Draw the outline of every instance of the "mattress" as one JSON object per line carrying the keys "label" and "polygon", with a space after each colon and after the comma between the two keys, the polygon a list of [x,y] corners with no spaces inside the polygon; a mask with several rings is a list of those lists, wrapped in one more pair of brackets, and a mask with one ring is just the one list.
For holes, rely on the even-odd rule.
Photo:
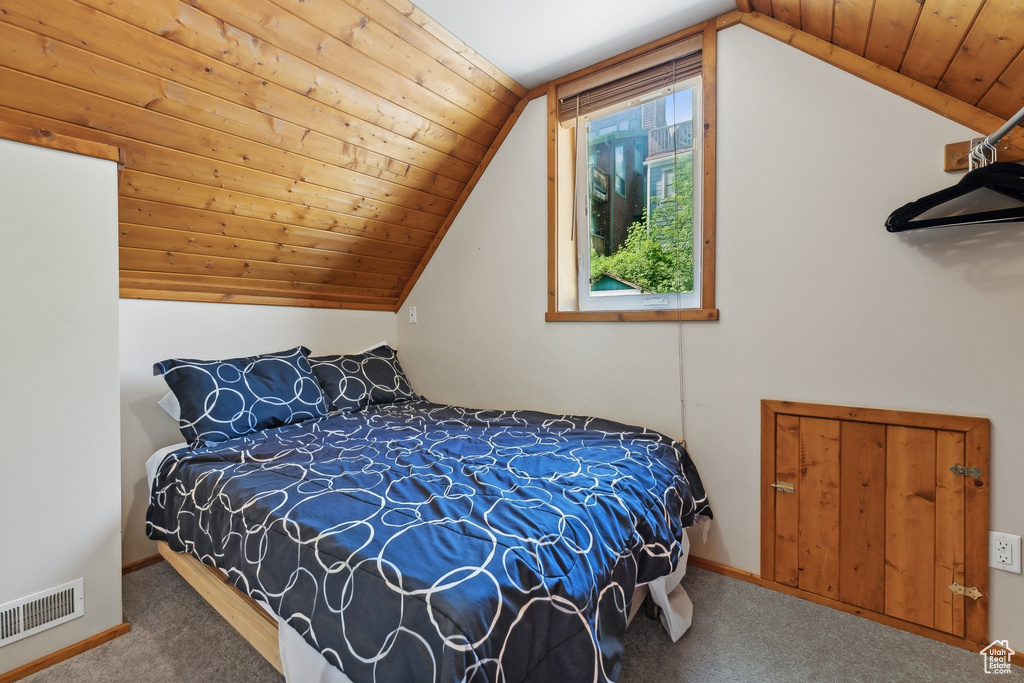
{"label": "mattress", "polygon": [[[172,450],[155,465],[147,534],[224,571],[236,586],[267,606],[287,628],[351,681],[443,681],[616,680],[626,622],[636,585],[647,584],[671,607],[670,591],[685,568],[686,528],[712,516],[700,478],[685,449],[657,432],[599,419],[521,411],[481,411],[411,400],[272,429],[202,448]],[[676,631],[686,627],[670,614],[665,618]]]}

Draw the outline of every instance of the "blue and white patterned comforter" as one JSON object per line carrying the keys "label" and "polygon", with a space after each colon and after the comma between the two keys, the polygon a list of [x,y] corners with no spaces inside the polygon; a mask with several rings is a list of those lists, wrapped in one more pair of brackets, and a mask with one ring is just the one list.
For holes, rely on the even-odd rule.
{"label": "blue and white patterned comforter", "polygon": [[604,681],[617,679],[627,614],[635,586],[672,572],[679,559],[684,528],[711,514],[697,471],[683,449],[661,434],[604,420],[528,412],[477,411],[416,401],[380,406],[265,431],[204,448],[178,451],[164,459],[155,481],[147,521],[148,536],[226,571],[236,586],[266,603],[353,681],[560,681]]}

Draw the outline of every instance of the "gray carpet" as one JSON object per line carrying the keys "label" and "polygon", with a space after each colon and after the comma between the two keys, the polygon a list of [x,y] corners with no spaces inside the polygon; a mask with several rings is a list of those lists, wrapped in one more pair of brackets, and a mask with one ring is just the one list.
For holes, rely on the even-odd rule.
{"label": "gray carpet", "polygon": [[[992,677],[984,673],[981,654],[954,647],[788,595],[691,567],[683,582],[694,604],[694,623],[677,643],[672,644],[659,623],[638,615],[627,631],[621,683],[742,682],[913,682],[992,681]],[[1024,671],[1014,666],[1012,676],[1000,677],[1010,681],[1019,680]]]}
{"label": "gray carpet", "polygon": [[22,680],[33,683],[169,683],[173,682],[248,683],[282,683],[283,677],[269,664],[164,561],[123,576],[123,610],[131,628],[129,633]]}
{"label": "gray carpet", "polygon": [[[952,647],[825,607],[692,567],[683,581],[695,605],[695,623],[679,642],[673,644],[658,623],[639,614],[627,632],[621,683],[851,681],[877,682],[892,681],[988,681],[980,654]],[[284,679],[191,589],[166,562],[124,576],[124,610],[132,628],[128,634],[23,680],[32,683],[118,683],[155,682],[280,683]],[[1011,675],[1001,680],[1020,680],[1023,671],[1015,666]]]}

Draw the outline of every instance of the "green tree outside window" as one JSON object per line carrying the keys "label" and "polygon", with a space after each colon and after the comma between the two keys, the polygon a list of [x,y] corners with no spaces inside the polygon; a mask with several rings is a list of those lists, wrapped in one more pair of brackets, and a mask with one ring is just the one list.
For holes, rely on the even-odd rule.
{"label": "green tree outside window", "polygon": [[674,177],[674,193],[665,192],[665,198],[651,200],[651,213],[628,227],[628,235],[622,247],[608,257],[591,250],[590,261],[590,278],[592,282],[606,274],[632,283],[652,293],[692,292],[694,284],[693,249],[693,153],[676,154],[676,167]]}

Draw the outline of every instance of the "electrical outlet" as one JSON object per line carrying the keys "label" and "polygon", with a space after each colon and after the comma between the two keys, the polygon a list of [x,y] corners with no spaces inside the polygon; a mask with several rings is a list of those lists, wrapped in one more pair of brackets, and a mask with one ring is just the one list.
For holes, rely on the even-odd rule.
{"label": "electrical outlet", "polygon": [[1014,535],[1000,532],[990,531],[990,567],[1020,574],[1021,570],[1021,537]]}
{"label": "electrical outlet", "polygon": [[417,309],[414,305],[408,308],[409,318],[409,323],[412,324],[417,323]]}

